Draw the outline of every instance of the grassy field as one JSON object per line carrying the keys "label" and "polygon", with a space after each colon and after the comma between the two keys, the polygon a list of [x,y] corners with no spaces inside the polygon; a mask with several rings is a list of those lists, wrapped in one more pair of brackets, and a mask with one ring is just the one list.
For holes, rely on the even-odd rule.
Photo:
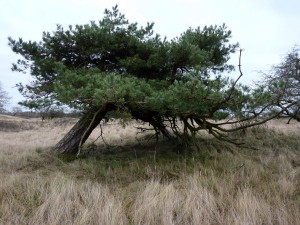
{"label": "grassy field", "polygon": [[131,124],[125,128],[115,122],[103,124],[104,140],[100,137],[100,129],[96,129],[79,158],[56,155],[49,150],[72,126],[77,121],[73,119],[55,119],[43,122],[38,119],[24,119],[0,115],[0,224],[47,224],[51,225],[74,224],[147,224],[151,225],[176,224],[180,225],[191,224],[249,225],[300,224],[300,123],[287,125],[281,120],[275,120],[266,125],[246,131],[240,135],[249,147],[258,149],[242,148],[207,137],[198,140],[197,147],[182,151],[182,147],[168,143],[162,140],[156,145],[149,139],[150,135],[138,134],[135,128],[138,124]]}

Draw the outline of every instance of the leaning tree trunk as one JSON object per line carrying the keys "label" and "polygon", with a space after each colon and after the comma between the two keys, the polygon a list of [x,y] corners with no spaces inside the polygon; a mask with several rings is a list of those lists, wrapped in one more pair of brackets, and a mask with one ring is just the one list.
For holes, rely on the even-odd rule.
{"label": "leaning tree trunk", "polygon": [[140,108],[135,106],[129,105],[128,106],[132,116],[137,119],[150,123],[153,127],[161,132],[163,136],[170,140],[171,140],[175,137],[166,129],[166,126],[164,125],[162,117],[160,116],[158,112],[150,110]]}
{"label": "leaning tree trunk", "polygon": [[97,126],[105,116],[108,111],[110,111],[113,106],[109,105],[104,105],[101,109],[95,110],[96,109],[91,109],[85,112],[83,116],[80,119],[64,137],[54,146],[53,150],[59,153],[68,154],[76,154],[92,132]]}

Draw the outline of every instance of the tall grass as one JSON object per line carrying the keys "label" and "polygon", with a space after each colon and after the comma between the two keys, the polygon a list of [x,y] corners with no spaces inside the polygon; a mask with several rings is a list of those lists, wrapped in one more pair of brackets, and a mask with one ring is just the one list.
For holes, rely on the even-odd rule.
{"label": "tall grass", "polygon": [[8,131],[0,131],[0,224],[152,224],[238,224],[299,224],[300,218],[300,150],[299,125],[288,126],[281,122],[275,121],[266,126],[249,130],[242,137],[248,146],[258,150],[242,148],[212,139],[199,140],[198,148],[178,154],[180,147],[161,141],[156,147],[141,137],[136,141],[136,131],[132,125],[125,128],[115,123],[103,125],[105,144],[99,136],[100,130],[93,133],[81,158],[63,157],[48,151],[72,125],[74,121],[53,120],[49,121],[27,120],[25,121],[15,121],[14,127]]}

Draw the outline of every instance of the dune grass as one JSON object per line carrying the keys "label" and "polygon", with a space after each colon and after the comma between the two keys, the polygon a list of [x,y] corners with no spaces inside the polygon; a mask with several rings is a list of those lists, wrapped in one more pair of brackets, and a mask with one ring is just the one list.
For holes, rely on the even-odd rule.
{"label": "dune grass", "polygon": [[[140,135],[136,138],[136,123],[124,128],[115,122],[103,125],[105,144],[99,135],[99,130],[94,131],[80,158],[53,154],[50,149],[70,128],[76,120],[58,119],[42,122],[36,119],[25,120],[9,118],[0,118],[0,122],[5,121],[5,130],[0,130],[0,177],[0,224],[152,224],[229,224],[281,224],[299,224],[300,218],[300,144],[299,133],[300,129],[298,124],[287,125],[282,121],[273,121],[267,125],[248,130],[240,136],[251,149],[243,148],[209,138],[199,139],[196,148],[182,150],[182,146],[177,146],[162,140],[155,146],[146,136]],[[11,127],[8,123],[15,123]]]}

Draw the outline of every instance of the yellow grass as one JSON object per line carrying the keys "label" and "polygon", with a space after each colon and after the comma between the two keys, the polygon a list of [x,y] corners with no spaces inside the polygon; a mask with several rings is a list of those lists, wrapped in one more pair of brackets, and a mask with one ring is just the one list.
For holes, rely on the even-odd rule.
{"label": "yellow grass", "polygon": [[[111,146],[122,146],[122,148],[110,147],[108,152],[96,154],[106,147],[99,136],[100,130],[96,130],[89,139],[89,143],[95,142],[99,147],[93,147],[93,155],[77,159],[60,157],[50,152],[50,148],[74,125],[75,119],[57,119],[42,122],[38,119],[27,120],[18,118],[0,116],[0,126],[2,121],[18,124],[17,131],[0,131],[0,224],[125,224],[179,224],[218,224],[222,225],[283,224],[300,224],[300,153],[299,124],[287,125],[282,121],[271,121],[267,126],[249,131],[244,138],[248,145],[260,149],[256,150],[243,149],[211,139],[199,144],[199,150],[190,154],[177,155],[172,152],[172,146],[161,143],[155,147],[147,147],[144,143],[137,146],[135,123],[124,128],[115,122],[111,122],[103,126],[105,142]],[[230,148],[234,153],[224,150]]]}

